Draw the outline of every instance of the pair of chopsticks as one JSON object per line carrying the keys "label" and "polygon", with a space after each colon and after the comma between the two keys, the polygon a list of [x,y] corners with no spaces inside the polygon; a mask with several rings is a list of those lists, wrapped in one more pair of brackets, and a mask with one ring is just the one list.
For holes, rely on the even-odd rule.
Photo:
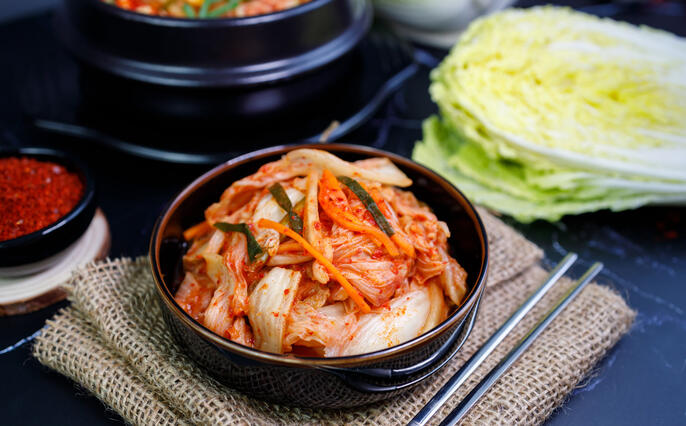
{"label": "pair of chopsticks", "polygon": [[[569,253],[555,267],[544,282],[513,314],[437,393],[417,414],[408,424],[412,426],[425,425],[430,419],[457,390],[464,383],[524,317],[558,281],[577,259],[577,254]],[[603,267],[602,263],[596,262],[582,276],[500,362],[497,366],[492,369],[441,423],[441,426],[448,425],[454,425],[462,419],[478,400],[505,372],[559,314],[585,287],[600,271]]]}

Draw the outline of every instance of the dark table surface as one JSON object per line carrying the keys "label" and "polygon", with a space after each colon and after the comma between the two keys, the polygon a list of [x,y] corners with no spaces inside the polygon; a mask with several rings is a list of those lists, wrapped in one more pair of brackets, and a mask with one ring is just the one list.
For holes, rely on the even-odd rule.
{"label": "dark table surface", "polygon": [[[504,218],[544,249],[549,260],[555,261],[568,251],[578,251],[585,266],[598,259],[606,265],[598,280],[617,289],[638,313],[634,327],[595,368],[594,373],[573,392],[568,401],[549,418],[549,424],[686,424],[686,209],[674,207],[647,207],[638,210],[619,213],[602,212],[567,218],[556,224],[541,222],[525,225]],[[96,175],[100,206],[108,217],[112,232],[111,257],[145,255],[153,223],[169,199],[208,167],[175,165],[135,158],[88,143],[53,137],[36,131],[21,104],[31,73],[49,72],[53,63],[65,60],[54,40],[48,12],[4,23],[0,31],[0,146],[57,146],[84,159]],[[43,367],[30,356],[30,342],[11,349],[12,345],[33,334],[66,302],[28,315],[0,318],[0,410],[3,424],[88,424],[121,423],[119,416],[68,379]],[[421,120],[436,111],[427,94],[428,70],[423,70],[382,107],[373,119],[357,131],[345,137],[344,141],[372,145],[409,156],[414,142],[421,137]],[[683,3],[657,2],[651,6],[608,6],[576,1],[567,4],[590,7],[592,12],[667,29],[686,36],[686,22]],[[523,2],[519,5],[527,6],[536,2]]]}

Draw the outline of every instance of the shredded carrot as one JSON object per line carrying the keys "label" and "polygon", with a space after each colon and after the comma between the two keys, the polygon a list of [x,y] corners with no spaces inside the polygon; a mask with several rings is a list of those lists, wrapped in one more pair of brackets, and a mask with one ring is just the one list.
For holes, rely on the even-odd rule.
{"label": "shredded carrot", "polygon": [[289,228],[281,224],[267,219],[263,218],[258,221],[257,225],[262,228],[267,228],[272,229],[291,238],[301,244],[304,249],[308,252],[326,268],[341,285],[346,291],[350,297],[365,314],[372,310],[357,290],[341,273],[327,258],[320,253],[301,236]]}
{"label": "shredded carrot", "polygon": [[382,243],[392,257],[398,256],[398,249],[393,242],[381,229],[364,223],[351,212],[347,210],[348,206],[347,201],[338,181],[332,173],[325,169],[320,180],[319,202],[322,208],[332,220],[341,226],[354,231],[368,234],[373,237],[373,241]]}
{"label": "shredded carrot", "polygon": [[415,250],[413,245],[405,238],[397,232],[390,239],[395,242],[402,251],[409,257],[414,258],[415,256]]}
{"label": "shredded carrot", "polygon": [[386,202],[386,201],[376,189],[370,190],[362,183],[360,183],[363,187],[370,195],[381,211],[384,216],[389,220],[389,224],[394,228],[395,232],[391,239],[407,256],[414,258],[415,256],[415,250],[412,244],[393,224],[390,220],[392,216],[390,209]]}
{"label": "shredded carrot", "polygon": [[297,242],[292,240],[288,240],[280,244],[278,248],[277,253],[282,254],[280,253],[285,253],[302,252],[302,246]]}
{"label": "shredded carrot", "polygon": [[183,236],[186,241],[189,241],[203,234],[207,233],[211,230],[211,226],[207,221],[203,221],[189,228],[183,232]]}

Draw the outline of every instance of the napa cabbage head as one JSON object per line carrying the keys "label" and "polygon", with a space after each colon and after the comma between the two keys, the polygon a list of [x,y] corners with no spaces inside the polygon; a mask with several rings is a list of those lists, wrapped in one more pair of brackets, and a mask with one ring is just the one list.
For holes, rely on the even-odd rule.
{"label": "napa cabbage head", "polygon": [[431,96],[438,105],[442,117],[431,117],[424,122],[424,139],[415,146],[412,158],[438,171],[458,186],[474,201],[526,221],[541,218],[554,221],[565,215],[605,209],[622,210],[653,203],[683,204],[686,199],[686,41],[668,33],[594,17],[558,7],[542,7],[523,10],[509,10],[475,21],[462,36],[452,51],[432,73]]}
{"label": "napa cabbage head", "polygon": [[430,92],[447,123],[461,130],[485,149],[491,157],[518,159],[534,167],[565,166],[588,170],[611,171],[620,175],[663,179],[686,180],[686,48],[685,40],[668,33],[595,17],[563,8],[543,7],[523,10],[512,9],[475,21],[438,68],[433,71]]}

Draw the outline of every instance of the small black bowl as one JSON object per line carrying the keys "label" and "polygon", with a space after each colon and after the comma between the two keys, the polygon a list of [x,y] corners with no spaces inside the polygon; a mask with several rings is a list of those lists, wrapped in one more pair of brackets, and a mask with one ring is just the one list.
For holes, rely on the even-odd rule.
{"label": "small black bowl", "polygon": [[[151,238],[150,253],[152,272],[165,321],[175,337],[193,359],[224,383],[249,395],[271,401],[307,407],[334,408],[357,406],[388,398],[408,390],[432,376],[454,357],[471,331],[485,284],[488,260],[486,233],[478,214],[468,200],[453,186],[434,172],[405,158],[383,151],[361,146],[332,144],[315,144],[294,146],[280,146],[255,152],[236,158],[217,167],[195,180],[174,199],[157,221]],[[467,272],[468,294],[464,302],[439,325],[421,336],[393,347],[360,355],[326,358],[306,357],[269,353],[241,345],[217,335],[190,317],[175,301],[173,296],[183,275],[181,261],[186,249],[182,234],[184,229],[204,219],[205,207],[216,201],[229,184],[254,172],[265,163],[276,160],[286,153],[297,148],[323,149],[349,161],[372,157],[387,157],[413,180],[413,185],[408,189],[431,207],[438,218],[446,222],[451,232],[449,244],[452,253]]]}
{"label": "small black bowl", "polygon": [[[27,157],[42,161],[54,162],[66,167],[69,171],[77,174],[84,185],[84,194],[71,211],[54,223],[46,227],[36,231],[10,240],[0,241],[0,268],[12,268],[27,265],[27,271],[32,269],[30,265],[37,264],[62,251],[82,236],[94,217],[95,209],[95,185],[89,171],[83,164],[64,153],[56,150],[44,148],[29,148],[7,149],[2,148],[0,152],[0,157]],[[45,268],[50,264],[44,264]]]}

